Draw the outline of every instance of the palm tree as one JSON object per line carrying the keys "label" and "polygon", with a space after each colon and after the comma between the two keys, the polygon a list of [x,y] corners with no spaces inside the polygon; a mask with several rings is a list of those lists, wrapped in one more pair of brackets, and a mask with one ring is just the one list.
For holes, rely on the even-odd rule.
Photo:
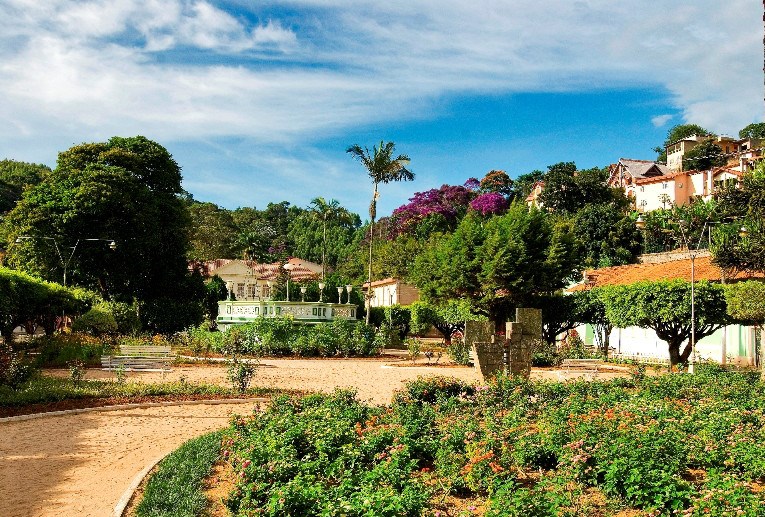
{"label": "palm tree", "polygon": [[322,221],[323,232],[322,253],[322,281],[324,281],[326,269],[325,263],[326,257],[326,243],[327,221],[332,220],[339,222],[349,222],[353,219],[350,212],[340,205],[339,201],[332,199],[327,202],[323,197],[317,197],[311,201],[311,205],[310,209],[314,217]]}
{"label": "palm tree", "polygon": [[410,181],[414,179],[414,174],[406,168],[410,161],[408,155],[400,155],[393,159],[395,143],[381,141],[379,147],[373,146],[372,152],[367,148],[362,148],[355,143],[346,150],[364,166],[373,182],[374,188],[373,195],[369,210],[370,220],[369,262],[368,269],[368,288],[366,304],[366,323],[370,322],[370,308],[372,273],[373,239],[374,223],[376,215],[376,201],[379,196],[378,191],[378,183],[388,183],[394,181]]}

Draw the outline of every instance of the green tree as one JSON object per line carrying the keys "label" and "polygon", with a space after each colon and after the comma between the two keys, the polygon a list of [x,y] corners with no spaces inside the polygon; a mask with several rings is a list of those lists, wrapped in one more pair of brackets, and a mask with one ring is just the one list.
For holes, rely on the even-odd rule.
{"label": "green tree", "polygon": [[532,305],[542,310],[543,326],[543,337],[548,345],[555,345],[558,335],[569,331],[586,322],[589,316],[589,303],[590,299],[587,291],[580,291],[569,294],[558,292],[544,295],[537,297],[533,300]]}
{"label": "green tree", "polygon": [[481,218],[468,214],[453,233],[434,237],[418,256],[410,276],[426,301],[438,304],[457,298],[468,299],[477,310],[498,322],[504,322],[514,307],[528,303],[533,296],[558,291],[577,273],[579,260],[579,247],[569,221],[556,221],[546,212],[535,209],[529,210],[522,202],[514,202],[505,215],[494,217],[484,224]]}
{"label": "green tree", "polygon": [[441,333],[447,346],[451,344],[452,338],[456,332],[464,332],[465,322],[469,320],[483,319],[482,316],[474,314],[472,307],[468,301],[463,299],[451,299],[442,304],[435,305],[422,301],[413,302],[410,307],[411,320],[410,325],[410,331],[416,335],[425,334],[432,326]]}
{"label": "green tree", "polygon": [[[750,273],[765,272],[765,210],[765,164],[760,164],[755,170],[744,175],[740,187],[729,187],[720,191],[717,201],[717,213],[719,220],[725,222],[715,228],[711,250],[713,255],[713,262],[730,276],[738,272],[746,272]],[[743,237],[739,236],[742,227],[747,229],[747,235]]]}
{"label": "green tree", "polygon": [[[671,366],[687,362],[691,353],[691,287],[688,281],[676,280],[670,281],[640,282],[629,285],[608,286],[600,288],[600,296],[604,304],[606,315],[614,326],[622,328],[633,326],[652,329],[659,338],[667,342]],[[703,281],[696,283],[694,291],[695,319],[695,342],[711,334],[729,322],[726,312],[725,294],[722,286]],[[687,341],[685,346],[681,351],[681,345]]]}
{"label": "green tree", "polygon": [[548,171],[544,178],[544,188],[539,199],[544,207],[553,211],[566,214],[573,214],[588,204],[610,203],[626,211],[628,201],[621,190],[612,188],[607,185],[608,174],[605,169],[597,168],[578,170],[573,162],[562,162],[548,167]]}
{"label": "green tree", "polygon": [[322,225],[322,243],[321,248],[322,280],[324,280],[326,272],[327,229],[328,221],[342,223],[346,222],[351,223],[353,219],[352,214],[346,209],[340,205],[339,201],[332,199],[327,201],[322,197],[317,197],[312,200],[310,210],[314,217],[321,221]]}
{"label": "green tree", "polygon": [[8,159],[0,160],[0,213],[5,213],[11,210],[19,200],[25,187],[37,184],[41,181],[43,177],[50,173],[50,168],[45,165],[39,164],[27,163]]}
{"label": "green tree", "polygon": [[760,122],[758,123],[753,123],[748,125],[739,131],[739,137],[742,139],[761,139],[765,138],[765,122]]}
{"label": "green tree", "polygon": [[582,247],[584,266],[592,268],[605,267],[634,263],[642,251],[643,241],[640,231],[635,225],[633,219],[625,214],[621,208],[609,203],[588,204],[581,208],[573,217],[573,224],[574,232]]}
{"label": "green tree", "polygon": [[667,158],[666,153],[666,147],[671,144],[695,135],[698,136],[705,136],[713,134],[697,124],[678,124],[669,129],[667,136],[663,144],[653,149],[657,154],[657,162],[666,163]]}
{"label": "green tree", "polygon": [[[765,324],[765,283],[758,281],[745,281],[732,284],[726,286],[725,290],[725,294],[727,305],[727,312],[730,317],[741,322],[758,326],[761,333]],[[761,377],[765,380],[765,347],[760,346],[760,357]]]}
{"label": "green tree", "polygon": [[707,170],[725,165],[727,161],[722,148],[711,140],[700,143],[683,156],[683,170]]}
{"label": "green tree", "polygon": [[[100,291],[104,298],[131,302],[134,298],[145,302],[184,297],[195,289],[188,283],[194,281],[188,274],[187,262],[189,215],[183,200],[178,196],[182,193],[180,167],[164,147],[141,136],[129,138],[114,137],[107,142],[79,145],[59,154],[57,167],[38,184],[25,190],[21,199],[4,222],[9,237],[8,260],[13,266],[54,279],[62,278],[65,265],[69,266],[71,283]],[[117,248],[111,251],[104,241],[88,241],[95,238],[115,240]],[[51,241],[38,237],[51,237],[59,245],[60,257]],[[15,243],[15,239],[21,236],[35,237]]]}
{"label": "green tree", "polygon": [[[355,143],[346,150],[352,157],[360,162],[365,168],[374,185],[373,195],[369,210],[370,224],[368,284],[372,283],[372,271],[374,222],[376,217],[376,206],[378,195],[378,183],[385,183],[403,181],[410,181],[414,179],[414,174],[406,167],[410,161],[408,155],[399,155],[394,158],[395,143],[381,141],[379,147],[374,146],[372,152],[367,148],[362,148]],[[367,301],[367,325],[369,322],[369,301]]]}
{"label": "green tree", "polygon": [[86,308],[87,302],[82,291],[67,289],[60,285],[42,280],[22,272],[0,267],[0,333],[8,344],[12,342],[13,330],[18,326],[24,326],[29,332],[34,332],[38,325],[43,327],[48,335],[54,331],[56,318],[62,314],[71,315],[79,314]]}
{"label": "green tree", "polygon": [[192,260],[209,260],[221,258],[232,258],[237,255],[237,232],[230,212],[212,203],[193,202],[188,207],[191,222],[190,229],[190,246],[188,258]]}

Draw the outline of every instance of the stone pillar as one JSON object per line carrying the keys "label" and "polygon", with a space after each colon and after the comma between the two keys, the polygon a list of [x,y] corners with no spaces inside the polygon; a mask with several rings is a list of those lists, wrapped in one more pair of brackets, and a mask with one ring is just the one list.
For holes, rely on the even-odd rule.
{"label": "stone pillar", "polygon": [[506,327],[506,347],[507,369],[511,375],[520,375],[528,378],[531,370],[531,359],[536,341],[542,338],[542,317],[540,309],[518,308],[516,312],[516,322],[507,322]]}
{"label": "stone pillar", "polygon": [[487,321],[467,321],[465,328],[465,343],[473,352],[475,369],[483,375],[484,379],[490,377],[500,370],[504,370],[504,364],[503,360],[504,352],[504,343],[496,340],[494,323]]}

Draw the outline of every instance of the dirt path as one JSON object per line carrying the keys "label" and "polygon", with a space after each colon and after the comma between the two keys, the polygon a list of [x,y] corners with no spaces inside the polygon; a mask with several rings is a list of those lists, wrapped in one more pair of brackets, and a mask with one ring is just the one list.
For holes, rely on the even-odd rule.
{"label": "dirt path", "polygon": [[110,517],[114,507],[135,476],[151,461],[167,454],[189,439],[226,426],[232,413],[247,414],[253,410],[253,402],[236,404],[171,406],[113,411],[102,411],[0,423],[0,515],[4,517],[67,517],[84,516]]}

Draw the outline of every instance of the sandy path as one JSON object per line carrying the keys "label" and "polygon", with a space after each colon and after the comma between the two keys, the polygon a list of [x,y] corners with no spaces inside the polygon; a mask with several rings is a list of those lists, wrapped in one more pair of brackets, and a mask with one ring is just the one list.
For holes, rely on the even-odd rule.
{"label": "sandy path", "polygon": [[55,516],[60,517],[93,516],[104,517],[112,515],[113,508],[136,474],[150,462],[170,452],[192,437],[226,426],[232,413],[248,414],[255,404],[250,403],[170,406],[55,416],[23,421],[0,423],[0,516],[7,517]]}

